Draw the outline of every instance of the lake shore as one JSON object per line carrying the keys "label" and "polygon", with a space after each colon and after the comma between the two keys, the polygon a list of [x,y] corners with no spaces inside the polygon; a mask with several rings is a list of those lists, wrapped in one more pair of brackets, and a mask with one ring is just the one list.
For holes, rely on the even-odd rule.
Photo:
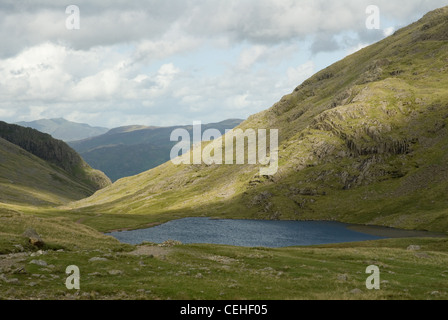
{"label": "lake shore", "polygon": [[413,230],[397,229],[389,227],[379,226],[361,225],[351,224],[346,227],[351,230],[376,236],[388,238],[444,238],[448,237],[448,234],[427,231],[419,230]]}

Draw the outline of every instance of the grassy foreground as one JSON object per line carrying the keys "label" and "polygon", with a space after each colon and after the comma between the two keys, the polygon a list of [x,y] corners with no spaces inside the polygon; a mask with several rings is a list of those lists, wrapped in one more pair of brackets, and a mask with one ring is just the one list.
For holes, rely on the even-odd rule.
{"label": "grassy foreground", "polygon": [[[246,248],[216,245],[146,244],[139,246],[124,245],[92,228],[65,218],[40,214],[30,215],[11,210],[1,210],[0,218],[0,299],[200,299],[220,300],[225,299],[281,299],[448,299],[448,239],[421,238],[385,240],[322,246],[273,249],[259,248]],[[365,282],[368,276],[365,272],[368,265],[378,265],[381,273],[381,290],[366,290]],[[80,290],[68,290],[65,286],[66,276],[65,271],[69,265],[78,265],[81,275]],[[31,246],[21,234],[30,227],[35,229],[47,244],[41,251]],[[422,249],[415,251],[407,250],[409,245],[419,245]]]}

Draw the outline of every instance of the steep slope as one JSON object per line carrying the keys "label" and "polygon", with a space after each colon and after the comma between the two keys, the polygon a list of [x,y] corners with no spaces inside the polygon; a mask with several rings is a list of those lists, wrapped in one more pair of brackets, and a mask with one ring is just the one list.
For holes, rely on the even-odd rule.
{"label": "steep slope", "polygon": [[85,139],[96,136],[106,133],[109,129],[101,127],[93,127],[87,124],[77,123],[66,120],[62,118],[56,119],[42,119],[34,121],[28,122],[20,122],[16,124],[25,127],[29,127],[37,130],[41,132],[49,134],[56,139],[59,139],[65,141],[73,141]]}
{"label": "steep slope", "polygon": [[[110,180],[101,172],[88,166],[76,152],[63,142],[54,139],[49,135],[30,128],[24,128],[17,125],[11,125],[0,121],[0,133],[2,152],[0,176],[3,181],[3,188],[2,199],[8,201],[8,193],[15,199],[22,199],[26,203],[29,197],[34,204],[33,196],[25,195],[30,192],[37,194],[36,198],[49,203],[62,203],[83,198],[110,184]],[[50,199],[54,194],[57,199]]]}
{"label": "steep slope", "polygon": [[[113,182],[121,178],[135,175],[156,167],[170,160],[170,150],[177,142],[170,142],[170,134],[174,129],[181,128],[188,130],[191,134],[193,126],[158,127],[130,126],[112,129],[107,133],[97,137],[69,143],[91,166],[104,172]],[[243,121],[238,119],[230,119],[218,123],[206,124],[202,125],[202,130],[206,130],[212,128],[219,130],[223,135],[226,129],[232,129]]]}
{"label": "steep slope", "polygon": [[35,156],[12,143],[0,138],[0,201],[2,204],[25,205],[57,205],[84,198],[92,194],[91,187],[79,182],[63,170]]}
{"label": "steep slope", "polygon": [[264,219],[324,219],[440,231],[448,231],[448,90],[448,6],[431,12],[415,23],[398,31],[393,35],[338,62],[310,78],[268,110],[253,116],[238,127],[244,130],[250,128],[279,129],[280,137],[279,157],[280,169],[276,175],[269,177],[259,176],[258,166],[240,165],[182,165],[176,166],[170,162],[135,177],[124,179],[86,199],[73,204],[74,208],[105,213],[133,213],[168,219],[188,215],[199,215]]}

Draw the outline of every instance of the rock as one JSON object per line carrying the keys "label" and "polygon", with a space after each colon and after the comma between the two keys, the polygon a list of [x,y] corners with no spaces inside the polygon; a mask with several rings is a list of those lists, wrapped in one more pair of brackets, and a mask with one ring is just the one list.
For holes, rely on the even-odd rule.
{"label": "rock", "polygon": [[97,272],[93,272],[95,273],[89,273],[88,276],[93,276],[91,277],[97,276],[101,276],[101,273]]}
{"label": "rock", "polygon": [[45,267],[48,265],[47,262],[46,262],[42,260],[33,260],[29,263],[32,264]]}
{"label": "rock", "polygon": [[28,238],[28,240],[30,244],[39,248],[43,247],[45,244],[41,237],[40,236],[34,229],[30,228],[31,229],[27,229],[22,235],[23,237]]}
{"label": "rock", "polygon": [[418,245],[411,245],[407,247],[407,250],[410,251],[417,251],[421,250],[421,247]]}
{"label": "rock", "polygon": [[204,278],[202,277],[204,276],[200,273],[199,273],[194,277],[198,279]]}
{"label": "rock", "polygon": [[362,290],[361,290],[357,288],[352,290],[349,292],[352,294],[362,294]]}
{"label": "rock", "polygon": [[261,270],[262,271],[268,272],[272,272],[275,270],[271,267],[267,267]]}
{"label": "rock", "polygon": [[435,291],[431,292],[431,295],[436,296],[434,295],[438,295],[441,293],[438,291]]}
{"label": "rock", "polygon": [[341,274],[337,276],[337,279],[340,281],[348,281],[348,275],[344,274]]}
{"label": "rock", "polygon": [[182,245],[182,242],[175,240],[168,240],[166,241],[161,244],[159,244],[159,247],[173,247],[175,246]]}
{"label": "rock", "polygon": [[9,284],[19,284],[19,279],[15,278],[10,278],[12,279],[5,279],[4,281]]}
{"label": "rock", "polygon": [[33,287],[39,285],[35,282],[32,282],[28,284],[28,286]]}
{"label": "rock", "polygon": [[38,252],[34,252],[29,255],[33,257],[37,256],[40,256],[44,254],[45,253],[41,250],[36,251]]}
{"label": "rock", "polygon": [[110,261],[106,258],[98,257],[94,257],[90,259],[89,258],[89,262],[94,262],[103,261],[101,262]]}
{"label": "rock", "polygon": [[123,271],[119,270],[112,270],[108,272],[110,275],[122,275],[123,273]]}

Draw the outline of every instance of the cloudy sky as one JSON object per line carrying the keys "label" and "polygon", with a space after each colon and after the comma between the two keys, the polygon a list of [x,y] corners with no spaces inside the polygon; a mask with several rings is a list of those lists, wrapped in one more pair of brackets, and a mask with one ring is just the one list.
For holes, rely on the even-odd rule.
{"label": "cloudy sky", "polygon": [[[192,124],[193,121],[214,122],[230,118],[244,118],[270,107],[278,100],[316,72],[350,54],[391,34],[397,29],[417,20],[427,12],[445,5],[443,0],[230,0],[76,0],[71,2],[48,0],[0,0],[0,120],[11,122],[63,117],[69,120],[110,128],[129,124],[158,125]],[[366,8],[373,3],[380,9],[380,30],[366,28]],[[73,4],[80,9],[80,29],[68,30],[66,24],[69,15],[65,8]]]}

